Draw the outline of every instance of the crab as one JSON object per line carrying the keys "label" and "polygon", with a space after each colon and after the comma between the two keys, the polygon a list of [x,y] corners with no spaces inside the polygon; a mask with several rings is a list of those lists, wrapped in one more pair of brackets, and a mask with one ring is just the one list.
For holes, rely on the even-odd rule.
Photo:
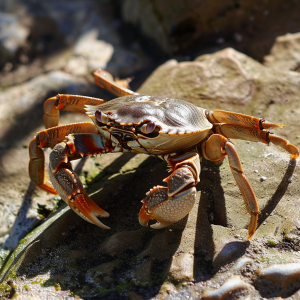
{"label": "crab", "polygon": [[[200,169],[200,162],[204,159],[220,164],[227,155],[232,173],[244,200],[246,209],[250,216],[248,231],[248,240],[256,230],[259,211],[257,200],[252,188],[244,173],[235,147],[231,139],[241,139],[255,142],[272,143],[280,147],[289,153],[292,160],[296,160],[300,154],[298,148],[283,138],[268,131],[270,129],[277,129],[283,126],[265,120],[242,114],[220,110],[209,111],[182,100],[139,94],[117,84],[109,73],[103,70],[94,72],[96,84],[119,97],[110,101],[90,97],[60,94],[44,101],[44,124],[47,129],[38,132],[31,142],[29,148],[30,157],[29,172],[32,181],[40,188],[52,194],[58,194],[82,218],[104,229],[110,229],[97,217],[109,217],[108,213],[102,209],[87,195],[79,178],[72,168],[71,161],[82,157],[115,152],[145,153],[159,158],[167,162],[170,169],[170,175],[164,179],[168,186],[155,186],[147,194],[139,214],[139,221],[142,226],[148,226],[149,220],[157,220],[151,227],[157,229],[165,227],[182,219],[190,212],[197,198],[196,185],[199,181]],[[58,126],[60,110],[87,114],[92,121]],[[49,159],[49,170],[50,182],[44,170],[44,148],[52,148]]]}

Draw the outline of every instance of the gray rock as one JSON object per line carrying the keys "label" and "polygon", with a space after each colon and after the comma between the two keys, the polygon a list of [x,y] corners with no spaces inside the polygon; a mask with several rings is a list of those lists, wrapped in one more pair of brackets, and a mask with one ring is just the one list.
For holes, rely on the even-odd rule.
{"label": "gray rock", "polygon": [[296,71],[300,72],[300,33],[296,33],[294,34],[288,34],[281,36],[277,37],[269,55],[264,58],[265,62],[264,63],[265,65],[276,69],[280,71],[285,70]]}
{"label": "gray rock", "polygon": [[12,59],[16,54],[16,53],[21,47],[25,45],[26,40],[29,35],[29,28],[21,23],[19,18],[15,15],[7,13],[0,12],[0,69],[6,63]]}
{"label": "gray rock", "polygon": [[[203,160],[196,204],[189,215],[177,223],[161,230],[140,227],[137,217],[141,205],[140,201],[151,187],[160,184],[167,175],[165,162],[143,155],[117,154],[98,157],[85,165],[81,177],[93,199],[111,215],[104,223],[113,229],[105,231],[82,220],[71,211],[58,212],[25,238],[18,246],[0,273],[3,282],[2,291],[10,291],[12,284],[17,298],[29,294],[36,297],[46,297],[51,294],[60,297],[74,295],[82,298],[103,297],[111,298],[134,297],[176,299],[199,298],[205,296],[209,299],[225,299],[231,293],[241,296],[259,298],[264,291],[261,286],[266,281],[272,287],[274,283],[263,275],[265,269],[279,263],[286,264],[299,261],[297,250],[299,246],[299,166],[289,160],[288,154],[273,146],[234,140],[245,172],[257,196],[261,212],[256,233],[250,241],[246,240],[249,217],[243,210],[243,201],[226,160],[221,166]],[[231,49],[226,49],[214,54],[200,57],[194,62],[182,62],[170,61],[158,68],[141,88],[140,93],[180,98],[210,109],[221,108],[263,117],[271,121],[287,124],[278,133],[298,146],[300,141],[296,137],[298,129],[300,73],[288,71],[277,71],[257,63],[248,57]],[[273,288],[272,297],[290,296],[292,300],[299,298],[300,289],[297,283],[284,290]],[[261,183],[260,176],[265,176],[269,179]]]}
{"label": "gray rock", "polygon": [[[116,5],[111,1],[78,0],[74,1],[61,1],[57,0],[42,2],[37,5],[35,0],[26,1],[18,0],[10,1],[4,0],[0,7],[4,11],[0,15],[0,69],[7,63],[5,70],[9,71],[20,64],[39,64],[39,58],[62,50],[66,48],[73,48],[73,52],[64,63],[64,70],[78,76],[88,76],[98,68],[106,68],[116,76],[126,77],[148,66],[153,61],[140,50],[137,42],[133,41],[129,47],[125,47],[119,32],[122,22],[115,17]],[[39,73],[50,69],[42,66]]]}
{"label": "gray rock", "polygon": [[300,24],[298,13],[300,8],[299,3],[291,1],[264,2],[253,0],[234,3],[228,0],[219,2],[184,0],[168,0],[164,1],[154,0],[127,0],[121,1],[122,15],[124,20],[134,26],[148,41],[145,45],[148,49],[151,45],[154,53],[160,51],[170,54],[189,54],[194,50],[203,52],[203,48],[206,47],[213,52],[220,48],[231,46],[260,60],[269,52],[275,38],[288,32],[298,32]]}

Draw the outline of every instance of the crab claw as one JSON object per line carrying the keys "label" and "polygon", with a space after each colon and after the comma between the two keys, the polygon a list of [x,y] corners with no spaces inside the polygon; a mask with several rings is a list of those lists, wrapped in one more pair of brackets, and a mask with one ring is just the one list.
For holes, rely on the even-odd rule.
{"label": "crab claw", "polygon": [[50,173],[51,180],[54,187],[63,200],[69,205],[72,210],[85,220],[98,226],[104,229],[111,229],[102,223],[97,217],[107,217],[110,215],[98,206],[85,192],[83,188],[82,184],[77,174],[72,170],[65,168],[61,168],[56,174]]}
{"label": "crab claw", "polygon": [[54,188],[65,202],[70,206],[72,210],[85,220],[98,226],[104,229],[110,229],[108,227],[98,220],[97,216],[106,217],[110,215],[99,207],[85,192],[81,181],[79,177],[72,168],[71,164],[68,160],[68,147],[66,143],[62,142],[62,143],[56,145],[50,154],[49,165],[49,174],[52,184]]}
{"label": "crab claw", "polygon": [[56,174],[49,172],[53,186],[61,197],[72,209],[78,215],[85,220],[98,226],[104,229],[111,229],[102,223],[97,217],[107,217],[110,215],[106,211],[101,208],[86,194],[84,190],[81,182],[78,176],[74,171],[69,169],[64,168],[59,170]]}
{"label": "crab claw", "polygon": [[78,214],[81,217],[87,221],[96,225],[101,228],[106,229],[111,229],[100,221],[97,217],[108,217],[109,215],[107,212],[102,209],[83,191],[82,192],[82,193],[77,194],[74,198],[69,200],[68,203],[72,210]]}
{"label": "crab claw", "polygon": [[154,219],[158,222],[150,226],[151,228],[158,229],[163,228],[180,220],[186,216],[191,210],[195,202],[196,198],[196,188],[192,187],[183,191],[175,196],[169,196],[167,187],[159,186],[155,187],[147,193],[147,197],[142,201],[143,205],[140,211],[139,216],[139,221],[142,226],[147,226],[150,220]]}

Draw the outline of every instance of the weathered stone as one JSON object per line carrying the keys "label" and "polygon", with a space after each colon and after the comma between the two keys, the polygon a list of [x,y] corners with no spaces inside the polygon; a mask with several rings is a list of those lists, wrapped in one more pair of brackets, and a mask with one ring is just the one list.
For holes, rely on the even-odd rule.
{"label": "weathered stone", "polygon": [[300,8],[299,3],[291,1],[263,2],[255,0],[239,2],[233,2],[228,0],[219,2],[206,1],[180,0],[168,0],[164,1],[154,0],[127,0],[121,2],[122,14],[124,20],[133,25],[143,36],[148,38],[148,42],[144,46],[148,48],[152,45],[153,52],[159,52],[159,50],[169,54],[181,53],[182,54],[190,53],[194,50],[202,52],[205,46],[210,47],[210,51],[216,51],[217,47],[230,45],[241,51],[261,60],[263,55],[267,54],[275,38],[287,32],[295,32],[299,31],[300,22],[298,16],[298,12]]}
{"label": "weathered stone", "polygon": [[19,49],[24,46],[27,39],[29,35],[29,28],[23,24],[17,16],[12,14],[0,12],[0,68],[2,68],[4,64],[10,61],[16,54]]}
{"label": "weathered stone", "polygon": [[105,41],[98,40],[98,34],[97,30],[92,30],[84,34],[78,40],[74,48],[74,56],[81,56],[86,58],[88,71],[91,73],[98,69],[105,69],[113,54],[113,46]]}
{"label": "weathered stone", "polygon": [[[82,220],[70,211],[56,219],[50,217],[45,223],[53,221],[50,226],[41,227],[25,238],[22,250],[20,244],[1,274],[6,285],[11,280],[20,294],[26,285],[33,290],[37,279],[41,280],[39,290],[52,292],[59,296],[70,292],[80,297],[137,297],[141,295],[149,298],[162,295],[167,299],[200,298],[205,290],[208,297],[226,298],[232,291],[240,296],[251,292],[251,296],[259,298],[261,289],[255,271],[280,263],[299,262],[297,246],[299,211],[297,207],[299,195],[299,166],[289,160],[288,154],[272,146],[235,140],[245,173],[257,196],[261,213],[259,217],[257,232],[250,241],[246,241],[249,216],[242,207],[243,201],[226,160],[220,167],[203,159],[202,168],[196,203],[190,214],[179,222],[161,230],[140,227],[137,216],[141,205],[140,201],[151,187],[160,184],[167,175],[165,163],[154,158],[123,154],[117,154],[106,161],[104,156],[94,161],[96,165],[91,169],[92,160],[87,163],[82,175],[94,200],[111,214],[104,222],[113,229],[105,231]],[[177,63],[173,60],[158,68],[140,90],[141,93],[184,99],[209,109],[226,109],[267,118],[271,121],[287,124],[278,133],[298,146],[300,142],[297,138],[298,127],[300,76],[297,72],[279,71],[266,67],[231,49],[226,49],[217,53],[200,57],[194,62]],[[300,292],[296,285],[283,294],[297,298]],[[239,275],[239,281],[225,281],[234,275]],[[258,284],[256,290],[249,285],[250,281]],[[259,180],[262,176],[267,177],[265,181]],[[273,295],[281,296],[278,291]],[[238,260],[243,262],[236,266]]]}
{"label": "weathered stone", "polygon": [[127,231],[120,232],[113,235],[101,246],[101,252],[103,251],[105,254],[117,257],[121,257],[126,252],[130,251],[134,252],[138,252],[142,248],[144,243],[145,243],[146,235],[140,230],[136,230],[138,231],[131,231],[125,232]]}
{"label": "weathered stone", "polygon": [[264,57],[264,64],[269,67],[271,67],[280,71],[287,70],[300,72],[300,33],[293,34],[288,34],[281,36],[277,37],[273,46],[271,50],[270,49],[270,54]]}
{"label": "weathered stone", "polygon": [[237,298],[236,292],[241,291],[239,290],[244,290],[248,291],[248,294],[251,290],[251,286],[243,281],[239,276],[234,276],[227,280],[220,288],[215,290],[209,289],[205,289],[202,295],[203,299],[210,300],[219,300],[217,299],[223,300],[227,299],[233,295],[234,293]]}
{"label": "weathered stone", "polygon": [[259,278],[255,281],[255,286],[260,292],[264,297],[276,297],[281,296],[285,298],[292,295],[296,291],[300,288],[300,263],[291,263],[287,264],[273,265],[264,269],[259,269],[257,272]]}
{"label": "weathered stone", "polygon": [[192,281],[194,278],[194,257],[192,254],[188,253],[179,253],[178,255],[173,257],[171,266],[169,271],[172,277],[172,280],[179,282],[185,282]]}

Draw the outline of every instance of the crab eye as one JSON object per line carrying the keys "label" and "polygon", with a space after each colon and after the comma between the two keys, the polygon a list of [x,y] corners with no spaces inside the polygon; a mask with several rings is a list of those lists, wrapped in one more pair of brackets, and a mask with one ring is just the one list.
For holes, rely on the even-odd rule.
{"label": "crab eye", "polygon": [[107,122],[107,115],[103,113],[99,110],[98,109],[95,113],[95,117],[98,122],[106,124]]}
{"label": "crab eye", "polygon": [[154,122],[148,122],[148,123],[141,126],[140,131],[145,134],[149,134],[151,133],[155,130],[156,126]]}

